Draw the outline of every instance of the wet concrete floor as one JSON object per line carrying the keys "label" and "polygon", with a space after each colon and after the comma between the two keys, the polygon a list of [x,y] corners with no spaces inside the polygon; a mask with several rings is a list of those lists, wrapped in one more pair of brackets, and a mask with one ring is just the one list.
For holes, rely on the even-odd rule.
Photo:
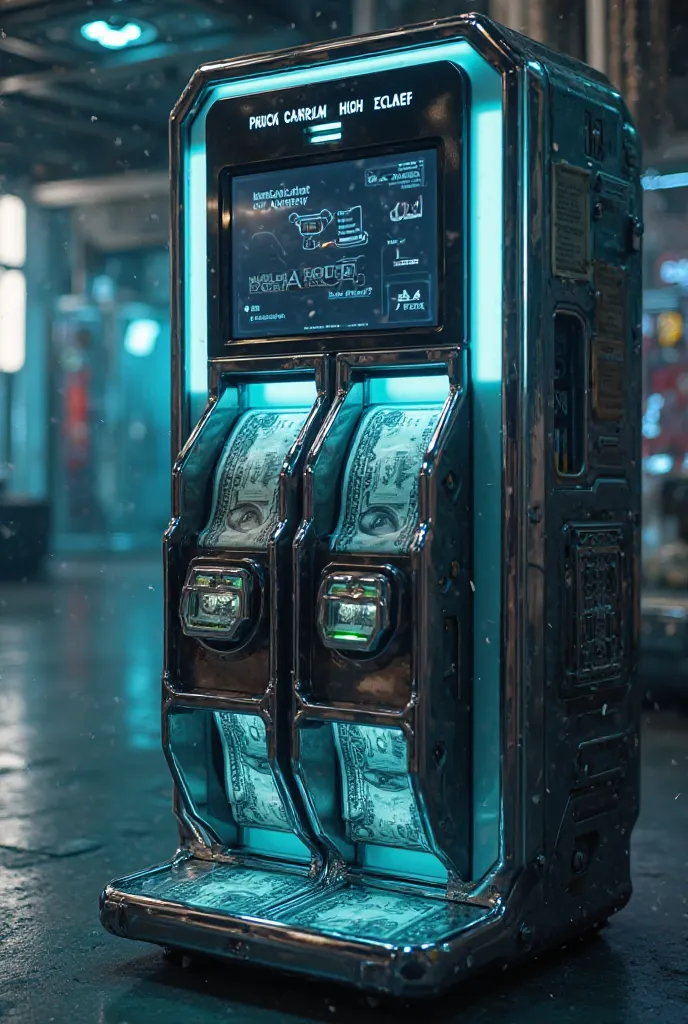
{"label": "wet concrete floor", "polygon": [[159,745],[159,675],[161,652],[161,572],[155,561],[127,560],[55,565],[51,583],[0,587],[0,1018],[34,1024],[133,1024],[229,1022],[236,1024],[301,1024],[305,1022],[449,1022],[499,1024],[686,1024],[688,1020],[688,717],[663,711],[647,714],[644,726],[643,812],[633,841],[635,893],[630,905],[598,935],[522,968],[504,972],[452,994],[441,1003],[391,1008],[329,985],[299,981],[225,965],[173,967],[156,948],[114,938],[101,929],[97,915],[98,893],[107,880],[168,858],[176,845],[169,780]]}

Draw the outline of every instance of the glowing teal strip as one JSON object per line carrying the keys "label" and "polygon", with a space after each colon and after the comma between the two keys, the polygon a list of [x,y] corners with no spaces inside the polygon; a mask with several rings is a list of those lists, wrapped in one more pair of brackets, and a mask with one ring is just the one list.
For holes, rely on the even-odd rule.
{"label": "glowing teal strip", "polygon": [[[185,329],[184,342],[188,389],[194,394],[207,392],[207,280],[206,276],[207,258],[207,229],[205,188],[206,158],[204,143],[199,147],[193,140],[191,147],[185,158],[185,208],[188,213],[184,220],[185,244]],[[192,128],[192,140],[200,119],[196,119]],[[205,127],[206,110],[202,119],[202,127]]]}
{"label": "glowing teal strip", "polygon": [[343,125],[341,121],[315,125],[308,128],[309,133],[313,134],[341,129]]}
{"label": "glowing teal strip", "polygon": [[413,375],[384,378],[373,378],[368,382],[370,404],[399,404],[410,405],[428,402],[443,404],[449,393],[449,380],[446,373],[434,375]]}
{"label": "glowing teal strip", "polygon": [[333,133],[324,135],[315,135],[309,139],[310,144],[317,144],[341,140],[342,136],[342,132]]}
{"label": "glowing teal strip", "polygon": [[649,172],[641,177],[641,185],[644,190],[661,190],[688,187],[688,172],[678,172],[663,174]]}
{"label": "glowing teal strip", "polygon": [[373,872],[405,878],[418,878],[446,884],[447,878],[447,872],[440,861],[432,854],[413,850],[406,850],[398,848],[375,846],[370,844],[362,846],[363,865]]}
{"label": "glowing teal strip", "polygon": [[252,408],[299,408],[310,409],[316,401],[317,395],[317,387],[314,379],[302,381],[284,381],[274,380],[269,382],[251,383],[247,385],[247,407]]}

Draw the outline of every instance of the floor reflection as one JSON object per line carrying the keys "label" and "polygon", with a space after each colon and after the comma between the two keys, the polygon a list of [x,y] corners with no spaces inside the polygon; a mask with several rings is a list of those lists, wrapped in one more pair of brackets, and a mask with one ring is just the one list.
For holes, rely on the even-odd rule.
{"label": "floor reflection", "polygon": [[127,742],[133,749],[158,749],[160,745],[160,687],[151,686],[151,679],[160,676],[151,660],[145,658],[126,667],[125,674],[124,718],[126,723],[125,731]]}
{"label": "floor reflection", "polygon": [[[429,1020],[436,1024],[478,1024],[554,1024],[580,1024],[582,1019],[594,1024],[620,1024],[641,1019],[632,1015],[629,971],[622,958],[600,935],[574,944],[573,948],[546,956],[536,963],[478,981],[437,1001],[397,1004],[328,985],[263,974],[259,970],[218,964],[195,964],[181,970],[141,959],[131,965],[137,982],[127,991],[110,1000],[104,993],[100,1019],[109,1024],[139,1021],[144,1004],[151,1020],[215,1022],[231,1020],[235,1024],[302,1024],[307,1021],[340,1024],[418,1024]],[[572,974],[580,978],[585,972],[590,978],[583,991],[573,991]],[[167,1017],[171,986],[176,994],[174,1016]]]}
{"label": "floor reflection", "polygon": [[123,1024],[201,1024],[218,1021],[284,1024],[325,1021],[394,1024],[423,1021],[498,1024],[648,1024],[684,1024],[688,982],[685,954],[688,913],[688,718],[663,712],[649,714],[643,740],[644,779],[642,820],[634,838],[635,895],[630,905],[598,938],[476,983],[431,1006],[394,1008],[326,984],[316,985],[227,964],[181,968],[167,964],[156,949],[115,939],[100,928],[97,916],[98,893],[107,880],[168,858],[176,843],[169,776],[159,746],[162,603],[160,560],[62,563],[50,583],[0,588],[0,1002],[0,1017],[22,1021]]}

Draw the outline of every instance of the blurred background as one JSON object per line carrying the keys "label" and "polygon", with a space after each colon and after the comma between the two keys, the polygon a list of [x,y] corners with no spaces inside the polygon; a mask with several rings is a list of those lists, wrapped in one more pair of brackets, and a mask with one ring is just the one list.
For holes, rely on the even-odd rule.
{"label": "blurred background", "polygon": [[[243,0],[0,0],[0,822],[0,896],[10,954],[0,986],[0,1010],[24,1020],[68,1019],[48,1014],[57,985],[34,1018],[12,980],[40,974],[48,954],[62,981],[87,965],[100,981],[75,1020],[134,1021],[140,994],[149,996],[148,1020],[171,1019],[168,999],[150,995],[154,968],[143,965],[124,994],[98,971],[107,957],[131,958],[98,929],[94,900],[108,878],[169,856],[174,844],[168,777],[159,748],[159,674],[161,663],[161,537],[169,516],[170,423],[167,122],[170,110],[199,63],[477,10],[604,71],[623,93],[643,137],[645,203],[643,340],[645,391],[642,431],[644,476],[642,678],[651,718],[645,757],[657,800],[686,821],[677,773],[688,768],[688,734],[680,717],[688,704],[688,66],[688,1],[680,0]],[[614,950],[605,963],[608,997],[627,998],[615,977]],[[531,1012],[529,1022],[551,1021],[547,992],[539,1015]],[[180,1004],[196,1007],[194,983],[187,982]],[[659,841],[645,819],[647,857]],[[26,871],[37,872],[35,896],[26,893]],[[665,913],[649,882],[652,912]],[[33,927],[33,940],[24,946],[16,936]],[[81,858],[78,884],[74,880],[73,857]],[[52,893],[50,915],[39,891]],[[650,997],[636,994],[638,1014]],[[266,1011],[259,1019],[285,1020]]]}
{"label": "blurred background", "polygon": [[643,326],[646,389],[643,426],[645,595],[644,642],[647,685],[669,684],[668,669],[688,670],[688,347],[685,328],[688,263],[688,5],[681,0],[485,0],[468,4],[444,0],[419,5],[407,0],[179,0],[0,0],[0,578],[36,579],[59,557],[157,552],[169,512],[169,323],[167,117],[194,68],[202,61],[300,44],[476,9],[603,70],[622,91],[642,133],[645,157],[645,312]]}

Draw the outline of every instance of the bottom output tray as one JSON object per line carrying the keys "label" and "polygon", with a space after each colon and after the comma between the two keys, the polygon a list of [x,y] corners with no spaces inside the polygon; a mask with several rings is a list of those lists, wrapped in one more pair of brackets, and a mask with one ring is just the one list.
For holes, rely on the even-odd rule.
{"label": "bottom output tray", "polygon": [[362,881],[350,882],[313,880],[296,870],[185,858],[110,883],[101,895],[101,919],[106,929],[129,938],[336,979],[363,987],[396,994],[435,990],[446,986],[456,954],[453,941],[470,929],[487,924],[498,916],[496,908],[452,901],[440,896],[419,895]]}

